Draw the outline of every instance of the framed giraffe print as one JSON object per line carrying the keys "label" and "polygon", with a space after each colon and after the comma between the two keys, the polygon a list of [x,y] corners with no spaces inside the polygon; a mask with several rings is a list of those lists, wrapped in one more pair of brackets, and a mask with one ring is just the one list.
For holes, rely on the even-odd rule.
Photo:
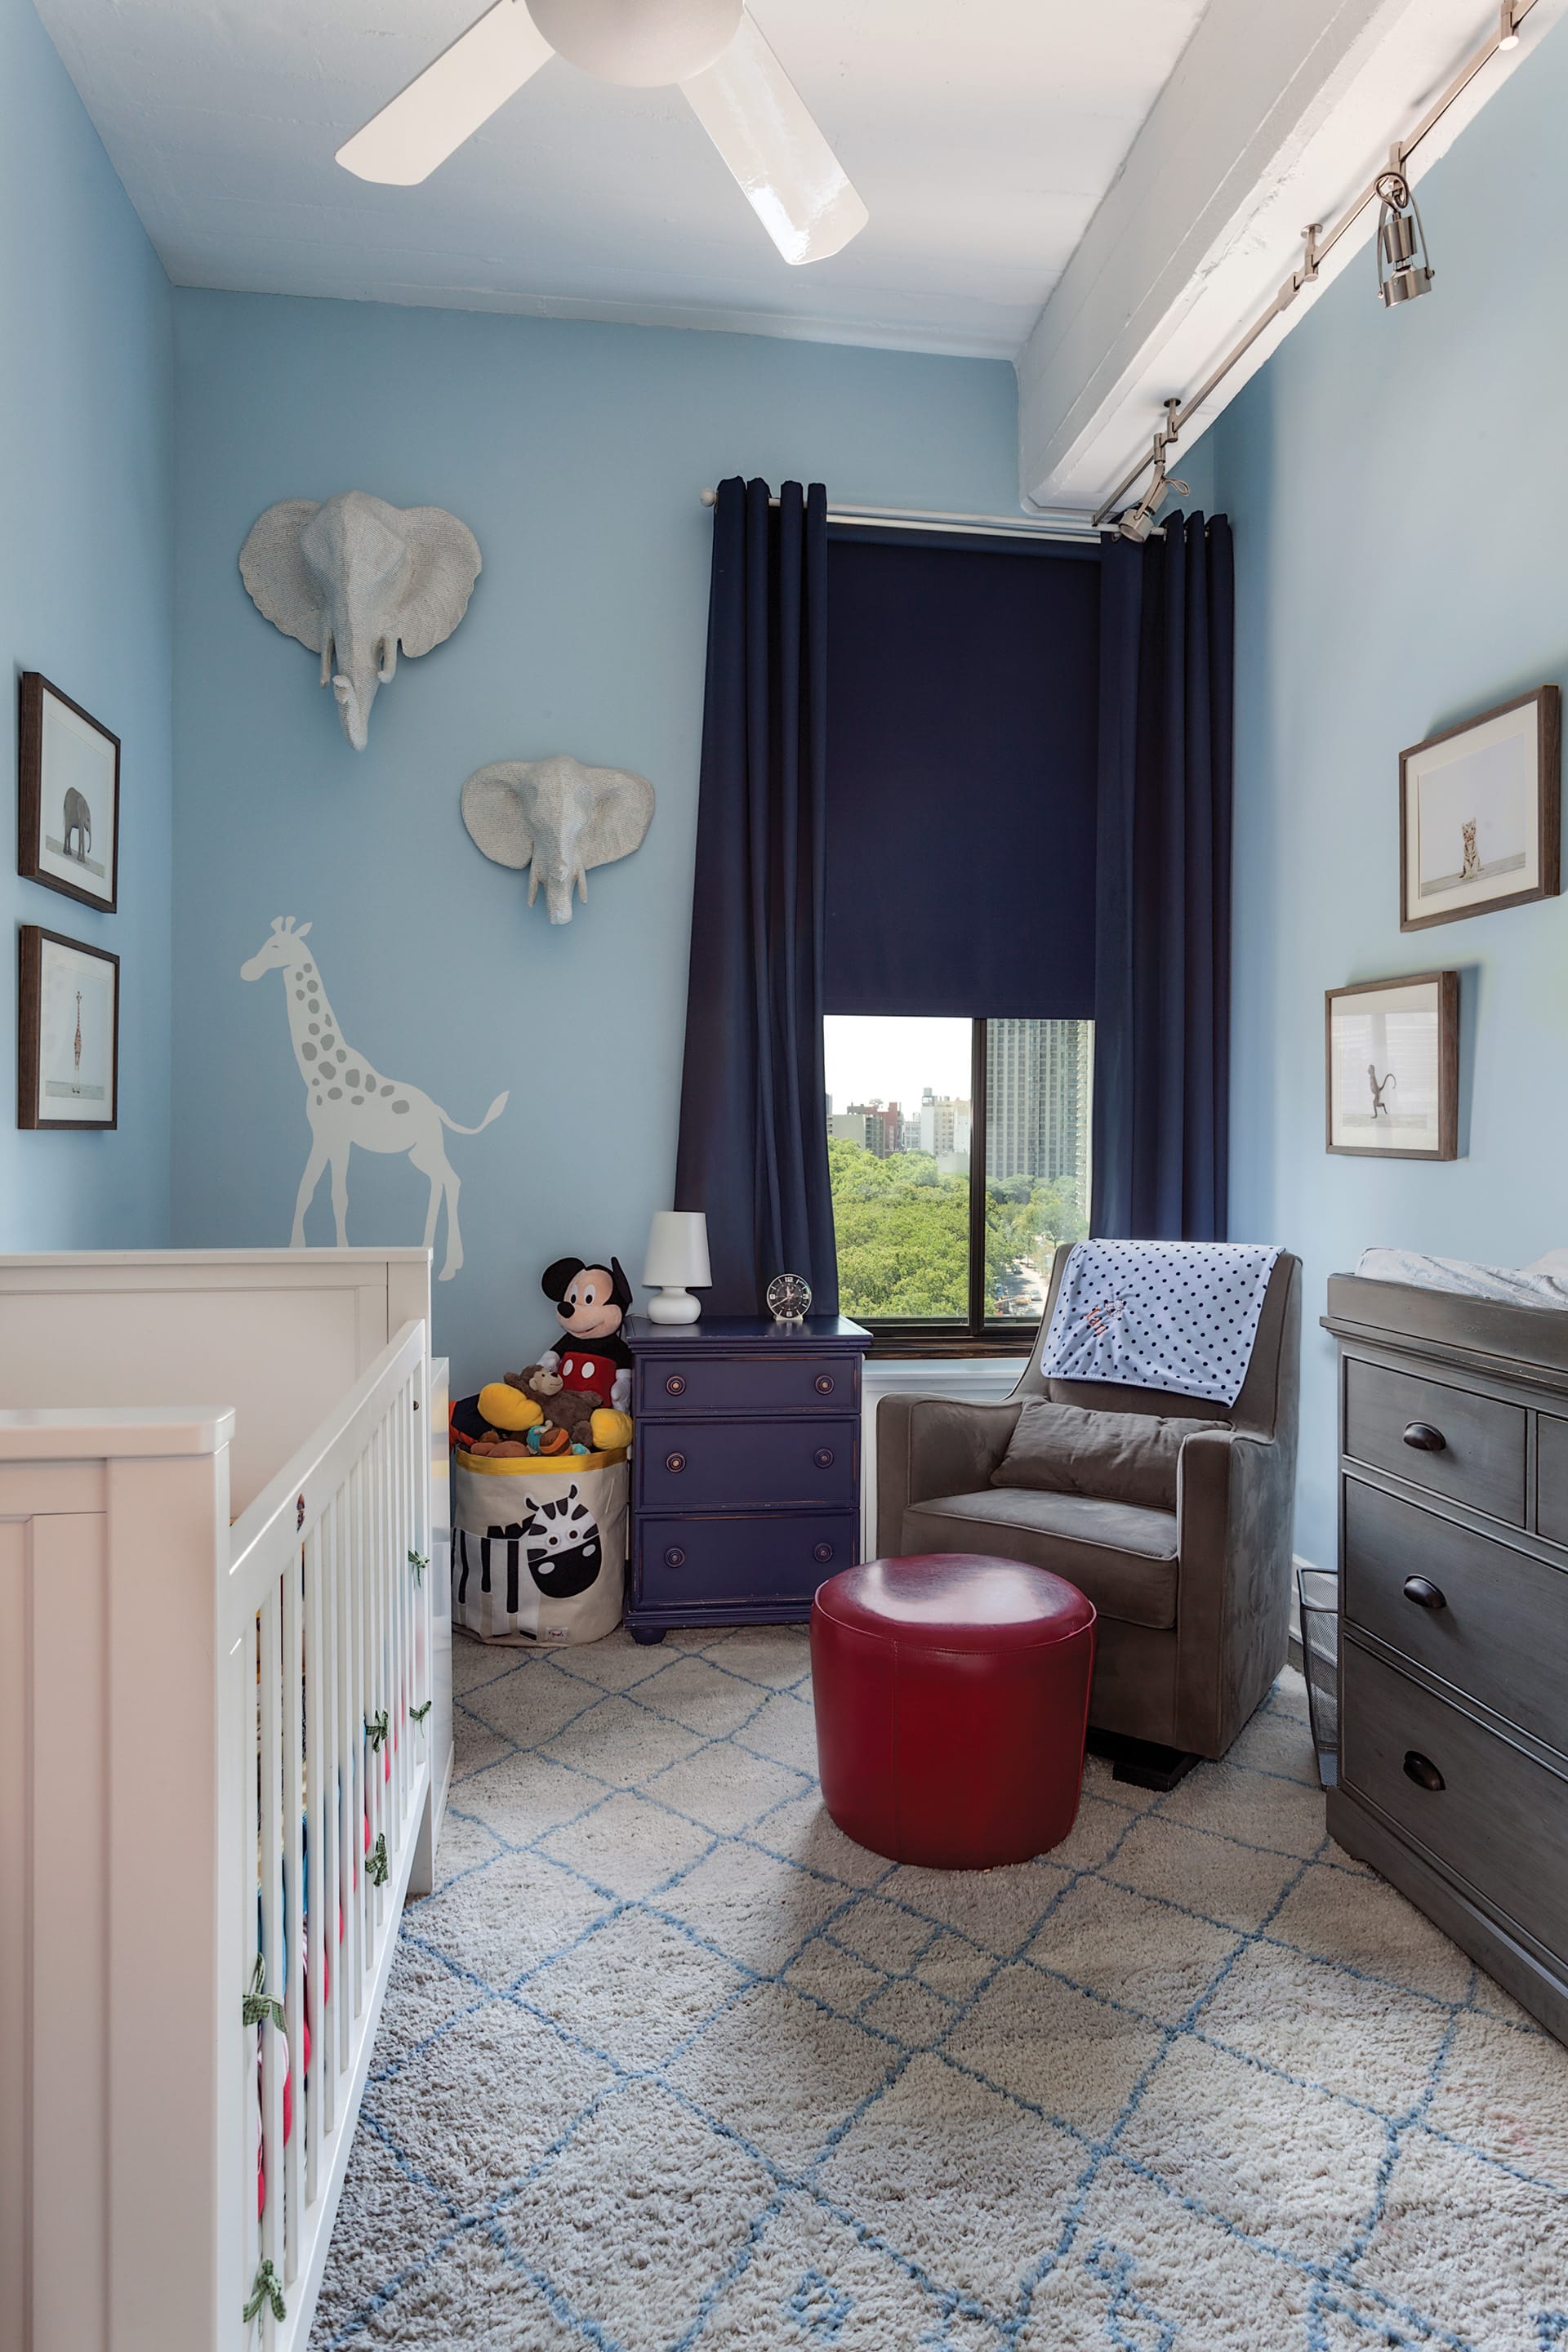
{"label": "framed giraffe print", "polygon": [[36,671],[21,677],[18,816],[18,874],[107,913],[117,910],[121,740],[97,719]]}
{"label": "framed giraffe print", "polygon": [[1326,991],[1327,1150],[1331,1152],[1386,1158],[1450,1160],[1458,1155],[1458,973],[1450,969]]}
{"label": "framed giraffe print", "polygon": [[117,1127],[120,1004],[120,957],[29,924],[20,929],[18,1008],[18,1126],[25,1129],[111,1129]]}
{"label": "framed giraffe print", "polygon": [[1400,754],[1401,929],[1415,930],[1558,895],[1560,886],[1560,690],[1549,684],[1435,736]]}

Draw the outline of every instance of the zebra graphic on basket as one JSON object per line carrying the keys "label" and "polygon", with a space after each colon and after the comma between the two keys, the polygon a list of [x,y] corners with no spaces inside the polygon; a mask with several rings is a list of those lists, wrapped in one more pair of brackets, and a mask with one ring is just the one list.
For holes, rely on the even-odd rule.
{"label": "zebra graphic on basket", "polygon": [[472,1537],[459,1528],[457,1532],[459,1571],[458,1600],[460,1606],[467,1599],[469,1574],[476,1553],[481,1592],[492,1591],[493,1549],[505,1547],[506,1612],[514,1617],[519,1612],[521,1568],[524,1557],[534,1585],[548,1599],[571,1599],[589,1590],[600,1574],[603,1554],[599,1525],[573,1482],[564,1496],[532,1506],[528,1520],[490,1527],[484,1537]]}

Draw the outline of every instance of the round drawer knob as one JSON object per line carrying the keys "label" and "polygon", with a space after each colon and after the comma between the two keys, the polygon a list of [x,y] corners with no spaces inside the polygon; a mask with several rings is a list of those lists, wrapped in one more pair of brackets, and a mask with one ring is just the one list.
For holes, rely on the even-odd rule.
{"label": "round drawer knob", "polygon": [[1403,1769],[1406,1777],[1418,1786],[1431,1792],[1442,1791],[1446,1786],[1444,1778],[1437,1767],[1428,1759],[1417,1751],[1412,1750],[1405,1753]]}
{"label": "round drawer knob", "polygon": [[686,1563],[686,1554],[679,1546],[671,1546],[666,1549],[664,1556],[665,1564],[671,1569],[679,1569]]}
{"label": "round drawer knob", "polygon": [[1403,1443],[1412,1449],[1433,1454],[1440,1453],[1446,1450],[1446,1440],[1442,1433],[1432,1425],[1419,1422],[1413,1422],[1405,1427],[1403,1433]]}
{"label": "round drawer knob", "polygon": [[816,1391],[826,1396],[833,1392],[836,1382],[831,1375],[823,1374],[817,1376],[815,1381]]}
{"label": "round drawer knob", "polygon": [[816,1466],[820,1469],[826,1470],[833,1466],[835,1460],[834,1450],[824,1447],[816,1450],[814,1458]]}
{"label": "round drawer knob", "polygon": [[668,1472],[673,1475],[681,1473],[686,1465],[686,1457],[682,1453],[671,1452],[666,1458],[666,1467]]}
{"label": "round drawer knob", "polygon": [[1407,1601],[1434,1612],[1441,1611],[1446,1607],[1446,1597],[1442,1590],[1430,1580],[1418,1575],[1412,1575],[1405,1580],[1403,1586],[1404,1596]]}
{"label": "round drawer knob", "polygon": [[825,1541],[817,1543],[814,1549],[814,1559],[820,1564],[826,1564],[835,1558],[835,1545]]}
{"label": "round drawer knob", "polygon": [[667,1392],[672,1396],[680,1396],[685,1392],[687,1384],[684,1377],[677,1373],[668,1376],[665,1384]]}

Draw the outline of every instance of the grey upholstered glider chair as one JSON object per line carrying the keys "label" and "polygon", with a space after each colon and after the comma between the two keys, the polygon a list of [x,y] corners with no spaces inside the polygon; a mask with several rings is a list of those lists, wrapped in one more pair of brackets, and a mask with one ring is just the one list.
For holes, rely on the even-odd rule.
{"label": "grey upholstered glider chair", "polygon": [[[1058,1572],[1088,1594],[1099,1612],[1098,1647],[1090,1705],[1090,1729],[1120,1739],[1126,1776],[1165,1786],[1198,1757],[1221,1757],[1264,1696],[1286,1659],[1290,1595],[1300,1326],[1300,1260],[1283,1254],[1273,1266],[1245,1383],[1233,1406],[1158,1391],[1046,1377],[1038,1362],[1069,1253],[1058,1254],[1045,1317],[1029,1367],[1005,1402],[976,1405],[934,1397],[884,1397],[877,1421],[877,1549],[883,1557],[942,1551],[1010,1557]],[[993,1486],[1026,1402],[1037,1397],[1094,1412],[1212,1422],[1180,1443],[1174,1511],[1104,1495]],[[1139,1754],[1137,1742],[1167,1753]]]}

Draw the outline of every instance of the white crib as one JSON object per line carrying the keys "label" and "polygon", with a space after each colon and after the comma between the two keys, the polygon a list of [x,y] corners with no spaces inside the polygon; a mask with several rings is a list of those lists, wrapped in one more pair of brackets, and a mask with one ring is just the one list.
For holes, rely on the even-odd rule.
{"label": "white crib", "polygon": [[309,2328],[406,1890],[427,1889],[451,1758],[445,1368],[430,1362],[427,1252],[121,1253],[0,1259],[0,2347],[36,2352],[297,2352]]}

